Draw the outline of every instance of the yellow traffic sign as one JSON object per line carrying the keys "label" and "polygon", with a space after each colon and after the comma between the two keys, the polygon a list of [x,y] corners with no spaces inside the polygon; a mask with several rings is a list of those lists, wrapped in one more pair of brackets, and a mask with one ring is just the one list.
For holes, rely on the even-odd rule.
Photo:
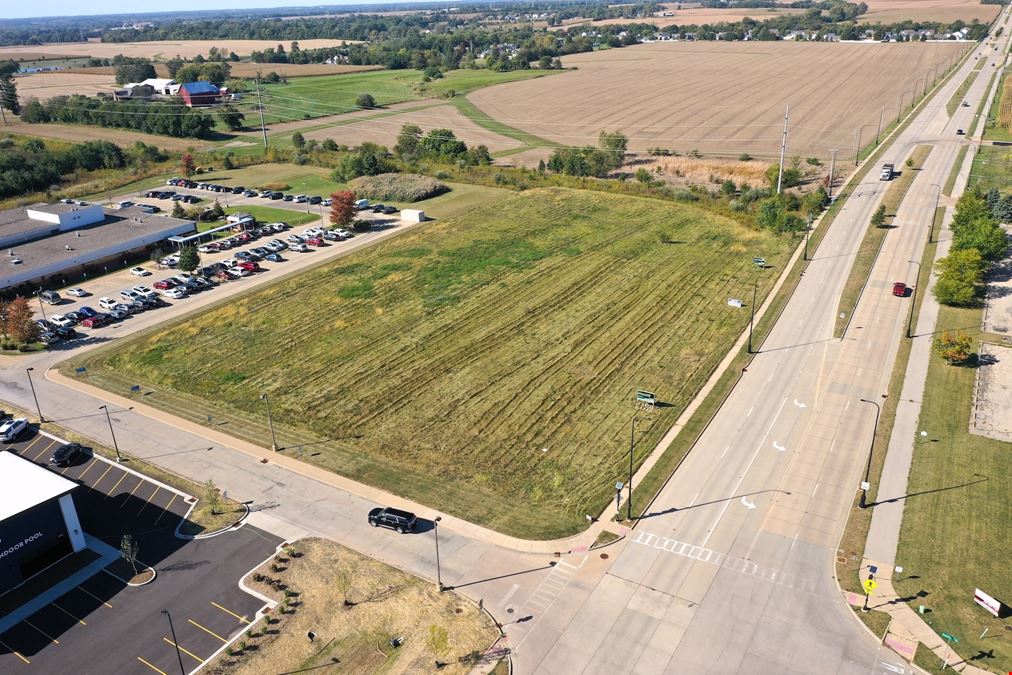
{"label": "yellow traffic sign", "polygon": [[864,582],[863,586],[866,594],[870,595],[877,586],[877,582],[871,579],[869,579]]}

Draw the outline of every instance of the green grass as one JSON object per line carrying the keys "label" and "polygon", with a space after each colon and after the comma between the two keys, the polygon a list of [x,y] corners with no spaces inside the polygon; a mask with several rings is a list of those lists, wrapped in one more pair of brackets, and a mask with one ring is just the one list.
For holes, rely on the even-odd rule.
{"label": "green grass", "polygon": [[[1012,454],[1007,443],[968,433],[975,383],[975,368],[950,366],[933,352],[929,366],[918,428],[928,432],[927,438],[916,437],[902,527],[896,561],[905,571],[893,584],[901,596],[911,596],[923,591],[929,594],[918,602],[933,610],[927,617],[936,631],[956,635],[961,642],[953,648],[965,658],[993,650],[994,658],[981,659],[973,664],[1002,673],[1012,671],[1012,650],[1004,638],[987,638],[1007,634],[1003,623],[972,602],[975,586],[1007,603],[1012,595],[1012,583],[1005,555],[1000,552],[1010,542],[1012,517],[1008,496],[1012,490]],[[982,308],[955,308],[942,306],[935,331],[964,329],[976,341],[980,336]],[[984,640],[977,639],[985,627],[990,630]]]}
{"label": "green grass", "polygon": [[[747,321],[746,313],[725,306],[726,296],[744,294],[754,274],[750,257],[761,254],[774,266],[785,260],[791,241],[755,231],[692,206],[578,190],[548,189],[519,193],[407,233],[359,253],[195,316],[86,355],[67,367],[87,364],[92,382],[116,390],[138,382],[155,391],[145,401],[199,422],[208,414],[230,421],[229,431],[262,444],[267,436],[260,392],[270,393],[280,444],[309,462],[516,536],[551,539],[584,529],[584,514],[599,512],[610,501],[615,478],[624,474],[631,391],[651,386],[670,407],[660,409],[651,424],[642,426],[637,461],[645,457],[702,385]],[[760,298],[772,286],[774,275],[762,275]]]}
{"label": "green grass", "polygon": [[452,90],[458,97],[482,88],[499,84],[548,76],[562,72],[558,70],[522,70],[502,72],[491,71],[486,69],[461,69],[448,71],[443,78],[432,81],[423,85],[423,90],[431,96],[444,96]]}
{"label": "green grass", "polygon": [[462,183],[447,183],[451,191],[429,199],[412,203],[386,202],[401,208],[411,208],[424,210],[428,217],[437,218],[447,218],[456,216],[474,208],[485,205],[509,195],[511,191],[505,189]]}
{"label": "green grass", "polygon": [[1009,76],[1012,72],[1012,68],[1006,68],[1002,74],[1002,81],[999,86],[988,112],[984,134],[985,140],[1012,142],[1012,129],[1005,129],[997,124],[998,113],[1002,97],[1003,91],[1008,87],[1012,87],[1012,81],[1009,80]]}
{"label": "green grass", "polygon": [[961,169],[967,152],[970,146],[964,144],[958,152],[956,159],[942,188],[942,193],[950,197],[954,188],[956,180]]}
{"label": "green grass", "polygon": [[[984,132],[986,132],[987,126],[987,118],[984,114],[984,108],[987,102],[987,97],[992,89],[995,79],[999,73],[995,69],[990,77],[986,86],[984,94],[979,101],[971,128],[967,130],[970,136],[976,136],[981,130],[981,124],[984,123]],[[997,102],[1000,98],[1001,91],[999,87],[993,100]],[[983,138],[983,132],[981,134]]]}
{"label": "green grass", "polygon": [[982,145],[974,159],[969,182],[970,187],[980,186],[985,191],[995,186],[1004,192],[1012,192],[1012,146],[1000,146]]}
{"label": "green grass", "polygon": [[505,124],[490,117],[467,99],[462,97],[455,97],[449,101],[463,115],[483,128],[518,141],[525,145],[517,152],[534,147],[555,147],[561,145],[554,142]]}
{"label": "green grass", "polygon": [[834,336],[840,337],[848,324],[854,311],[875,261],[879,250],[893,221],[894,217],[918,171],[932,150],[932,146],[917,146],[910,156],[913,165],[900,167],[901,175],[892,181],[881,203],[885,206],[886,214],[885,227],[876,227],[869,224],[861,243],[839,301]]}
{"label": "green grass", "polygon": [[253,189],[270,184],[289,185],[283,191],[287,193],[328,196],[337,190],[345,189],[347,185],[330,180],[328,169],[320,167],[269,163],[271,164],[259,164],[232,170],[222,170],[203,174],[193,180],[213,182],[228,186],[243,186]]}
{"label": "green grass", "polygon": [[979,75],[983,61],[980,61],[967,77],[961,82],[946,105],[947,114],[951,117],[960,106],[965,97],[967,92]]}

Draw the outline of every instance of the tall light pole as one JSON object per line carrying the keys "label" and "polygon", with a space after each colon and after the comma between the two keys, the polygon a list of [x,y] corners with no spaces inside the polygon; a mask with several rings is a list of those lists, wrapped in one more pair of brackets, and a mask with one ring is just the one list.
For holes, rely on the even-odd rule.
{"label": "tall light pole", "polygon": [[918,261],[910,260],[907,262],[917,265],[917,275],[915,278],[915,282],[912,289],[911,303],[908,317],[908,321],[906,333],[906,338],[911,338],[912,330],[912,317],[914,308],[916,301],[916,290],[919,283],[919,276],[920,264]]}
{"label": "tall light pole", "polygon": [[441,572],[439,550],[438,523],[441,521],[441,516],[438,516],[433,519],[433,528],[435,543],[436,562],[437,574],[437,584],[439,592],[443,592],[445,590],[441,580]]}
{"label": "tall light pole", "polygon": [[278,448],[272,417],[268,394],[264,393],[259,396],[265,403],[272,440],[272,451],[277,452]]}
{"label": "tall light pole", "polygon": [[41,410],[34,386],[31,374],[35,369],[32,367],[27,367],[26,370],[27,375],[30,386],[37,409],[39,420],[40,425],[45,421],[42,415]]}
{"label": "tall light pole", "polygon": [[914,91],[912,97],[911,103],[912,109],[917,97],[916,92],[918,83],[922,82],[924,83],[924,87],[923,91],[922,96],[926,94],[927,84],[927,79],[926,77],[920,78],[915,82]]}
{"label": "tall light pole", "polygon": [[160,612],[167,617],[175,648],[180,669],[182,675],[187,675],[183,665],[181,655],[172,620],[169,611],[164,609]]}
{"label": "tall light pole", "polygon": [[[808,247],[809,235],[811,228],[813,218],[813,214],[810,213],[806,224],[803,260],[808,262]],[[755,298],[753,298],[753,306],[754,304]]]}
{"label": "tall light pole", "polygon": [[43,320],[47,320],[45,313],[44,307],[43,303],[41,299],[41,294],[42,290],[40,287],[35,293],[38,299],[41,313],[43,318]]}
{"label": "tall light pole", "polygon": [[936,217],[941,188],[939,184],[931,184],[932,187],[936,188],[936,192],[935,196],[934,205],[929,222],[929,228],[928,236],[929,234],[928,244],[933,243],[933,225]]}
{"label": "tall light pole", "polygon": [[747,353],[752,354],[753,352],[752,343],[754,323],[755,306],[757,293],[757,286],[758,280],[756,279],[753,286],[753,291],[752,302],[750,306],[750,315],[749,332]]}
{"label": "tall light pole", "polygon": [[869,487],[871,463],[875,439],[881,411],[881,407],[877,402],[862,398],[860,401],[874,405],[876,408],[875,424],[873,429],[873,433],[869,449],[864,478],[864,481],[861,486],[862,493],[860,499],[859,508],[863,509],[867,507],[866,497],[866,493]]}
{"label": "tall light pole", "polygon": [[863,130],[865,127],[872,126],[869,124],[859,126],[855,131],[854,163],[855,166],[857,166],[859,162],[860,145],[860,141]]}
{"label": "tall light pole", "polygon": [[121,457],[117,442],[115,437],[110,415],[109,410],[107,405],[103,405],[98,408],[104,410],[106,415],[108,424],[116,455],[116,462],[122,462]]}
{"label": "tall light pole", "polygon": [[897,114],[896,123],[898,124],[900,120],[901,115],[903,108],[903,99],[906,94],[911,93],[910,90],[906,90],[901,93],[898,100],[897,109]]}
{"label": "tall light pole", "polygon": [[633,481],[634,459],[635,435],[635,430],[636,422],[649,419],[648,417],[634,416],[631,421],[630,447],[629,458],[629,466],[627,488],[627,519],[632,521],[632,497]]}
{"label": "tall light pole", "polygon": [[831,164],[827,194],[828,197],[832,197],[834,181],[835,181],[835,167],[838,151],[838,149],[831,149]]}

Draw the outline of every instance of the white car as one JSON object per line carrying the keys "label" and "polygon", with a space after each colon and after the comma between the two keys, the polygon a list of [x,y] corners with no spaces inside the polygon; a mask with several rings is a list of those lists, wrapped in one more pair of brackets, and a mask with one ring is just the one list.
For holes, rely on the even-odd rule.
{"label": "white car", "polygon": [[176,281],[183,285],[191,283],[193,279],[190,275],[182,273],[171,277],[171,278]]}
{"label": "white car", "polygon": [[163,296],[173,299],[181,299],[186,297],[186,291],[179,287],[178,287],[168,289],[163,292]]}
{"label": "white car", "polygon": [[312,227],[314,228],[309,228],[303,232],[303,237],[320,237],[323,233],[323,229]]}
{"label": "white car", "polygon": [[62,315],[57,314],[49,317],[49,321],[55,325],[66,328],[72,327],[75,324],[72,320]]}
{"label": "white car", "polygon": [[119,302],[111,298],[107,297],[102,297],[99,301],[100,308],[101,307],[109,310],[114,309]]}
{"label": "white car", "polygon": [[143,268],[143,267],[138,266],[130,269],[130,273],[136,276],[143,277],[151,275],[150,271]]}
{"label": "white car", "polygon": [[330,198],[326,198],[321,202],[322,206],[323,206],[327,207],[332,205],[332,199]]}
{"label": "white car", "polygon": [[247,269],[240,267],[236,266],[228,269],[228,273],[241,277],[245,277],[249,276],[253,273]]}
{"label": "white car", "polygon": [[335,234],[345,239],[351,238],[355,235],[347,229],[339,228],[334,230]]}
{"label": "white car", "polygon": [[293,199],[294,202],[299,203],[303,203],[307,201],[308,199],[309,198],[305,195],[296,195]]}
{"label": "white car", "polygon": [[140,299],[144,296],[135,290],[131,289],[125,289],[120,292],[121,298],[129,302],[132,302]]}
{"label": "white car", "polygon": [[169,267],[174,267],[178,264],[179,260],[178,256],[167,256],[159,261],[161,265]]}
{"label": "white car", "polygon": [[7,420],[0,424],[0,439],[5,443],[10,443],[17,439],[28,427],[27,419],[21,418]]}
{"label": "white car", "polygon": [[138,285],[131,288],[131,290],[140,295],[140,296],[151,297],[155,296],[156,294],[153,290],[143,285]]}
{"label": "white car", "polygon": [[289,245],[289,250],[296,252],[306,252],[311,249],[305,244],[296,242]]}
{"label": "white car", "polygon": [[71,288],[66,291],[69,295],[76,297],[84,297],[90,294],[82,288],[78,287],[74,287],[76,288]]}

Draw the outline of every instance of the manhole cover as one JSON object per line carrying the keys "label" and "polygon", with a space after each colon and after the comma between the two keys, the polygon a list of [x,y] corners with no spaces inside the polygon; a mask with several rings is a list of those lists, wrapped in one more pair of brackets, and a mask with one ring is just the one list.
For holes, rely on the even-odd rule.
{"label": "manhole cover", "polygon": [[455,614],[459,614],[463,613],[463,609],[458,607],[454,610]]}
{"label": "manhole cover", "polygon": [[601,553],[600,556],[601,559],[607,559],[609,558],[609,554],[605,553]]}
{"label": "manhole cover", "polygon": [[507,613],[510,614],[514,613],[514,609],[511,607],[512,608],[507,608]]}

